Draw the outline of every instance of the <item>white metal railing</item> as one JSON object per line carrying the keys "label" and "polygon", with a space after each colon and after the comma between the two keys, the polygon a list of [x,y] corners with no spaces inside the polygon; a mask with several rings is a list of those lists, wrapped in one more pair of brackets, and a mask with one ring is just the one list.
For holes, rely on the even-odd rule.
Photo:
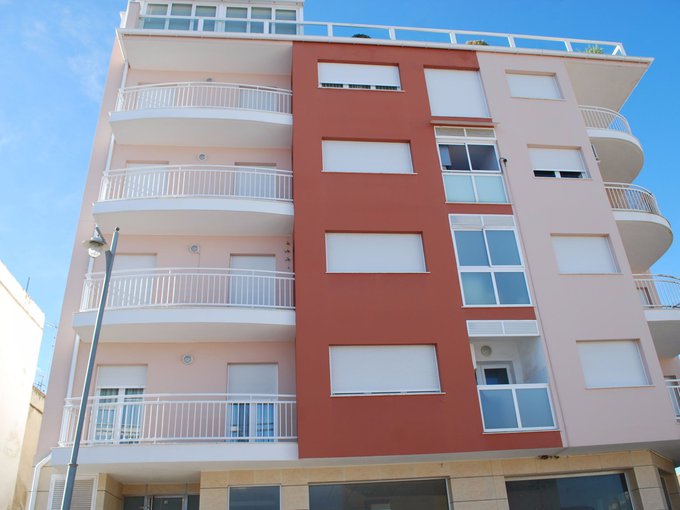
{"label": "white metal railing", "polygon": [[666,378],[666,386],[668,390],[674,410],[677,419],[680,420],[680,379],[672,378]]}
{"label": "white metal railing", "polygon": [[604,183],[607,195],[612,208],[616,210],[640,212],[661,215],[657,202],[654,196],[649,190],[637,185],[622,183]]}
{"label": "white metal railing", "polygon": [[[167,268],[153,269],[114,271],[111,277],[106,306],[109,310],[118,309],[183,306],[222,306],[294,309],[294,273],[240,269]],[[105,273],[93,273],[85,276],[80,311],[93,311],[98,307]]]}
{"label": "white metal railing", "polygon": [[556,423],[553,411],[548,384],[544,383],[537,384],[519,384],[479,385],[478,390],[484,427],[485,431],[493,432],[527,430],[543,430],[556,428]]}
{"label": "white metal railing", "polygon": [[143,85],[119,89],[116,111],[131,111],[149,109],[172,108],[203,108],[242,109],[287,114],[291,113],[291,90],[251,85],[209,82],[184,82]]}
{"label": "white metal railing", "polygon": [[250,18],[209,18],[194,16],[172,16],[142,15],[137,28],[148,29],[192,31],[259,34],[263,36],[292,36],[296,38],[311,38],[315,37],[334,38],[345,38],[358,37],[390,41],[439,43],[451,45],[464,45],[469,41],[484,41],[488,46],[539,50],[626,56],[623,44],[619,42],[488,32],[410,27],[346,23],[277,20],[273,21]]}
{"label": "white metal railing", "polygon": [[626,133],[632,135],[631,128],[626,118],[617,112],[606,108],[593,106],[579,106],[587,128],[607,130],[612,130]]}
{"label": "white metal railing", "polygon": [[676,309],[680,310],[680,279],[669,275],[640,274],[634,276],[635,285],[640,297],[642,305],[646,308],[657,309]]}
{"label": "white metal railing", "polygon": [[[217,442],[254,442],[258,443],[292,441],[297,439],[296,404],[295,395],[180,394],[136,394],[89,397],[87,401],[82,440],[82,445],[139,444]],[[65,402],[59,441],[60,446],[72,445],[81,399],[69,398]]]}
{"label": "white metal railing", "polygon": [[268,168],[236,166],[213,166],[183,165],[118,169],[109,171],[103,175],[99,199],[101,201],[156,198],[200,197],[221,198],[247,198],[292,201],[292,172]]}

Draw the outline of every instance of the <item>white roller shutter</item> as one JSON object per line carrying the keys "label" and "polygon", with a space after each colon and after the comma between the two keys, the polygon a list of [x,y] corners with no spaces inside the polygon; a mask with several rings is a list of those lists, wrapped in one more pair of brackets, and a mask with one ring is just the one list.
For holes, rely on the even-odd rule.
{"label": "white roller shutter", "polygon": [[538,75],[507,73],[507,79],[512,97],[543,99],[562,99],[562,97],[555,75]]}
{"label": "white roller shutter", "polygon": [[533,169],[552,170],[569,170],[585,172],[585,166],[579,150],[575,149],[532,148],[529,151]]}
{"label": "white roller shutter", "polygon": [[323,171],[328,172],[377,173],[395,173],[402,174],[413,173],[410,147],[409,143],[342,141],[335,141],[327,140],[322,142],[323,166]]}
{"label": "white roller shutter", "polygon": [[229,364],[227,370],[228,381],[227,384],[227,391],[231,394],[256,395],[276,395],[278,392],[278,366],[275,364]]}
{"label": "white roller shutter", "polygon": [[432,116],[468,117],[489,118],[489,113],[479,72],[473,71],[430,69],[425,69],[425,74],[431,111]]}
{"label": "white roller shutter", "polygon": [[331,390],[333,395],[351,394],[439,392],[440,388],[435,347],[431,345],[391,345],[387,346],[330,346]]}
{"label": "white roller shutter", "polygon": [[627,387],[648,385],[649,381],[645,370],[639,348],[639,342],[631,340],[624,341],[586,341],[578,342],[578,350],[587,388]]}
{"label": "white roller shutter", "polygon": [[375,65],[332,63],[318,63],[318,69],[319,83],[350,85],[354,84],[359,85],[365,85],[391,87],[401,88],[400,79],[398,66],[386,65]]}
{"label": "white roller shutter", "polygon": [[421,273],[426,271],[421,234],[360,234],[326,233],[326,248],[327,272],[350,273]]}
{"label": "white roller shutter", "polygon": [[604,236],[565,236],[553,235],[552,241],[560,273],[567,274],[600,274],[615,273],[619,271],[611,249],[608,237]]}
{"label": "white roller shutter", "polygon": [[99,366],[97,372],[96,386],[99,388],[142,388],[146,387],[147,375],[147,367],[142,365],[135,365],[131,366]]}

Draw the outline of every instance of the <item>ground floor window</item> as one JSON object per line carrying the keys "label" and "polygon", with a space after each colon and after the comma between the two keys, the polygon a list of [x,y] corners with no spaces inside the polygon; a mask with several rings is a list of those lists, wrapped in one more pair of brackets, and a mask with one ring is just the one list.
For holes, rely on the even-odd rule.
{"label": "ground floor window", "polygon": [[437,480],[401,481],[393,482],[311,485],[309,489],[310,501],[310,510],[449,510],[446,480],[441,479]]}
{"label": "ground floor window", "polygon": [[570,477],[547,479],[512,481],[506,482],[510,510],[633,510],[624,474],[608,474],[606,475]]}
{"label": "ground floor window", "polygon": [[171,496],[129,496],[124,498],[123,505],[123,510],[199,510],[199,495],[173,495]]}
{"label": "ground floor window", "polygon": [[231,487],[229,490],[229,503],[228,510],[280,510],[280,486],[253,486],[251,487]]}

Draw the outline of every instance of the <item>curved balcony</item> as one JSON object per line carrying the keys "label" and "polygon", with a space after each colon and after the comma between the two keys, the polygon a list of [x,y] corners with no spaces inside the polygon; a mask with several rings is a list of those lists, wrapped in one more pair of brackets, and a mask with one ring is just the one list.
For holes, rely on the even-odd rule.
{"label": "curved balcony", "polygon": [[98,200],[93,207],[93,214],[98,224],[106,230],[112,230],[117,226],[129,234],[188,235],[291,235],[293,226],[292,172],[267,168],[235,166],[205,166],[190,165],[131,168],[111,171],[104,175]]}
{"label": "curved balcony", "polygon": [[[112,274],[100,338],[104,341],[123,342],[138,341],[142,342],[237,341],[253,340],[266,341],[293,340],[295,331],[294,292],[294,277],[293,273],[237,269],[163,268],[164,269],[116,271]],[[103,272],[86,275],[80,309],[74,316],[73,327],[83,340],[90,341],[104,278]]]}
{"label": "curved balcony", "polygon": [[[107,471],[128,472],[140,464],[159,466],[168,462],[224,464],[230,462],[261,460],[293,460],[297,458],[296,395],[187,394],[136,394],[130,395],[89,397],[87,401],[79,462],[91,466],[106,466]],[[53,452],[52,462],[56,465],[66,465],[75,433],[76,423],[81,403],[81,398],[68,398],[65,402],[58,446]]]}
{"label": "curved balcony", "polygon": [[579,106],[591,141],[595,148],[599,161],[599,167],[604,181],[612,180],[629,183],[633,181],[639,173],[643,165],[644,159],[643,151],[640,142],[633,135],[627,120],[618,112],[604,108],[591,106]]}
{"label": "curved balcony", "polygon": [[633,272],[644,272],[662,256],[671,245],[673,236],[670,224],[660,213],[655,197],[651,192],[639,186],[621,183],[605,183],[605,189],[616,219],[620,234]]}
{"label": "curved balcony", "polygon": [[636,288],[639,294],[659,358],[668,358],[677,356],[680,352],[680,279],[666,275],[659,275],[643,274],[634,276]]}
{"label": "curved balcony", "polygon": [[291,142],[292,122],[290,90],[250,85],[208,82],[186,82],[157,84],[128,87],[120,90],[115,110],[110,115],[110,123],[117,142],[122,144],[236,147],[252,147],[289,148]]}

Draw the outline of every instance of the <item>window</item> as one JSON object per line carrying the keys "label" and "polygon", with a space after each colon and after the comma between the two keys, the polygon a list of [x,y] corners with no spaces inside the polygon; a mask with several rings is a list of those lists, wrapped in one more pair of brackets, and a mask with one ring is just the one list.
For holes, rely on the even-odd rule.
{"label": "window", "polygon": [[123,510],[199,510],[199,495],[191,495],[175,496],[125,496],[123,499]]}
{"label": "window", "polygon": [[604,509],[633,510],[624,474],[606,474],[598,475],[515,481],[506,481],[507,494],[510,510],[539,509]]}
{"label": "window", "polygon": [[322,140],[323,172],[373,173],[406,174],[413,173],[410,148],[410,143],[344,141]]}
{"label": "window", "polygon": [[479,72],[474,71],[432,69],[425,69],[425,75],[431,111],[432,116],[457,117],[488,118],[489,114]]}
{"label": "window", "polygon": [[229,426],[229,436],[240,442],[252,441],[261,442],[268,442],[278,435],[277,423],[278,424],[276,403],[278,395],[278,365],[273,364],[229,364],[227,370],[228,379],[227,384],[228,398],[227,411]]}
{"label": "window", "polygon": [[428,393],[440,391],[436,352],[434,345],[389,345],[385,346],[330,346],[331,395],[403,393]]}
{"label": "window", "polygon": [[524,305],[529,305],[530,301],[521,254],[518,245],[512,216],[496,216],[450,215],[451,226],[464,301],[465,306]]}
{"label": "window", "polygon": [[[94,510],[95,504],[95,495],[97,488],[97,481],[96,477],[91,476],[75,478],[73,496],[71,504],[71,510]],[[65,485],[65,477],[61,475],[53,475],[51,479],[47,505],[47,510],[61,510],[61,505],[63,497]]]}
{"label": "window", "polygon": [[398,66],[382,65],[344,64],[340,63],[318,63],[319,86],[326,88],[339,88],[354,89],[377,90],[400,90],[401,86]]}
{"label": "window", "polygon": [[563,274],[610,274],[620,272],[613,254],[608,236],[577,236],[553,235],[551,238],[557,261],[559,272]]}
{"label": "window", "polygon": [[491,129],[446,128],[439,127],[435,128],[446,197],[447,202],[468,203],[508,203],[507,196],[502,175],[495,143],[495,132]]}
{"label": "window", "polygon": [[422,273],[426,271],[421,234],[398,234],[376,233],[364,234],[326,233],[326,250],[327,272],[332,273]]}
{"label": "window", "polygon": [[139,441],[142,429],[143,399],[144,388],[146,384],[146,366],[99,366],[97,376],[93,414],[95,419],[94,428],[94,441],[110,443],[134,443]]}
{"label": "window", "polygon": [[442,478],[433,480],[413,480],[403,481],[313,485],[309,485],[309,510],[425,510],[449,510],[447,483]]}
{"label": "window", "polygon": [[562,95],[557,82],[556,76],[552,74],[547,75],[535,74],[507,73],[507,79],[512,97],[538,99],[562,99]]}
{"label": "window", "polygon": [[534,148],[529,148],[530,156],[535,177],[572,178],[587,178],[588,174],[579,149]]}
{"label": "window", "polygon": [[280,487],[276,486],[253,486],[249,487],[229,487],[229,501],[228,510],[280,510]]}
{"label": "window", "polygon": [[619,340],[617,341],[582,341],[577,343],[579,354],[587,388],[606,388],[640,386],[647,386],[649,382],[642,360],[638,340]]}

